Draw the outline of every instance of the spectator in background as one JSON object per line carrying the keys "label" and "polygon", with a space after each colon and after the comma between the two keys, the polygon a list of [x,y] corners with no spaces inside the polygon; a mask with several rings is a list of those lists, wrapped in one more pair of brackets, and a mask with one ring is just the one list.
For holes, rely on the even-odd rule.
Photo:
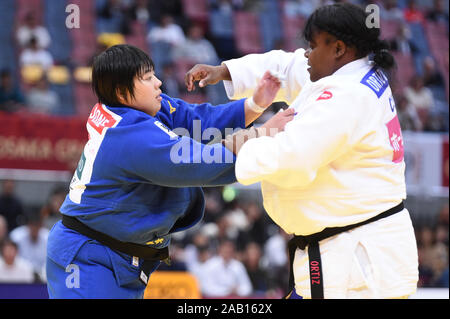
{"label": "spectator in background", "polygon": [[202,268],[207,260],[211,257],[209,243],[209,239],[201,229],[193,235],[191,243],[187,244],[184,250],[184,261],[187,267],[188,271],[192,273],[200,282],[203,274]]}
{"label": "spectator in background", "polygon": [[232,59],[237,56],[234,39],[233,12],[235,8],[231,0],[212,0],[210,4],[211,11],[210,12],[210,21],[209,30],[212,38],[213,44],[216,49],[218,54],[222,60]]}
{"label": "spectator in background", "polygon": [[449,243],[449,206],[448,202],[446,203],[445,203],[440,211],[438,218],[437,225],[436,236],[436,240],[437,242],[445,244],[448,249]]}
{"label": "spectator in background", "polygon": [[423,125],[421,121],[417,111],[414,106],[412,106],[404,96],[400,96],[396,98],[397,114],[402,130],[407,131],[423,131]]}
{"label": "spectator in background", "polygon": [[130,8],[128,10],[129,19],[133,21],[137,21],[141,23],[146,25],[150,23],[151,19],[151,15],[150,4],[149,0],[136,0],[135,2],[131,4]]}
{"label": "spectator in background", "polygon": [[430,286],[434,287],[445,288],[449,288],[449,270],[448,263],[449,259],[448,252],[448,247],[441,243],[437,243],[433,248],[432,252],[431,261],[431,268],[433,272],[433,276],[431,280]]}
{"label": "spectator in background", "polygon": [[205,264],[210,260],[211,256],[210,250],[207,244],[200,246],[197,247],[197,257],[195,263],[187,263],[187,268],[190,273],[196,278],[199,284],[201,292],[202,291],[203,291],[202,287],[202,283],[206,283],[208,279],[206,276],[207,274],[204,270]]}
{"label": "spectator in background", "polygon": [[18,256],[17,255],[18,251],[18,247],[14,242],[7,238],[3,243],[1,247],[0,270],[0,282],[5,283],[30,283],[34,282],[34,278],[33,266],[27,261]]}
{"label": "spectator in background", "polygon": [[7,238],[8,234],[8,225],[5,217],[1,215],[0,216],[0,247],[5,239]]}
{"label": "spectator in background", "polygon": [[126,9],[123,5],[121,0],[107,0],[102,2],[98,2],[99,4],[96,11],[97,15],[97,33],[120,33],[126,35],[130,33],[130,30],[127,22],[125,13]]}
{"label": "spectator in background", "polygon": [[447,131],[448,133],[449,122],[448,118],[449,114],[449,110],[447,98],[446,94],[445,81],[440,71],[436,66],[436,63],[432,56],[428,56],[423,59],[423,73],[424,86],[430,90],[432,94],[434,102],[433,109],[431,113],[431,118],[428,129],[435,131]]}
{"label": "spectator in background", "polygon": [[287,244],[289,237],[281,228],[278,228],[278,233],[270,237],[266,242],[264,246],[264,253],[265,267],[267,268],[284,267],[287,263],[288,259],[287,258]]}
{"label": "spectator in background", "polygon": [[49,86],[49,84],[45,76],[38,80],[30,90],[27,95],[27,102],[29,109],[31,112],[47,114],[57,114],[59,109],[60,103],[59,97],[56,92],[52,91]]}
{"label": "spectator in background", "polygon": [[424,86],[424,82],[422,77],[417,75],[412,77],[410,84],[406,87],[404,91],[404,95],[410,105],[411,104],[415,109],[418,113],[426,131],[429,119],[430,112],[434,105],[433,95],[430,89]]}
{"label": "spectator in background", "polygon": [[244,265],[239,261],[235,259],[235,245],[233,241],[229,240],[226,240],[220,243],[218,255],[208,260],[202,268],[203,275],[200,279],[200,283],[202,294],[207,297],[226,297],[239,296],[243,297],[252,294],[252,286]]}
{"label": "spectator in background", "polygon": [[433,251],[435,243],[434,233],[432,228],[428,226],[425,226],[420,229],[419,234],[418,242],[419,260],[419,280],[423,286],[429,286],[431,283],[433,275]]}
{"label": "spectator in background", "polygon": [[49,52],[44,49],[38,47],[37,39],[33,37],[29,42],[26,49],[23,50],[19,58],[20,64],[22,66],[33,65],[37,65],[41,66],[45,70],[51,69],[49,68],[53,66],[53,57]]}
{"label": "spectator in background", "polygon": [[26,225],[20,226],[14,229],[10,234],[10,239],[17,244],[19,256],[32,264],[35,273],[40,273],[45,265],[48,233],[49,233],[48,229],[42,227],[42,220],[37,212],[30,212],[27,216],[27,221]]}
{"label": "spectator in background", "polygon": [[416,1],[414,0],[409,0],[407,8],[405,8],[404,13],[404,17],[406,22],[411,23],[418,23],[422,24],[424,21],[424,14],[417,5]]}
{"label": "spectator in background", "polygon": [[444,5],[444,1],[440,0],[434,0],[433,2],[433,6],[428,12],[426,16],[427,19],[434,22],[449,24],[449,16],[445,9]]}
{"label": "spectator in background", "polygon": [[[225,230],[226,236],[234,241],[238,244],[237,249],[239,252],[245,248],[245,243],[240,241],[240,233],[244,231],[248,228],[249,224],[245,213],[240,202],[237,200],[233,200],[224,214],[223,218],[220,218],[217,222],[221,226],[223,225],[225,227],[219,227],[220,230]],[[221,236],[221,231],[219,231],[219,236]],[[223,236],[220,240],[224,240]]]}
{"label": "spectator in background", "polygon": [[0,111],[12,112],[20,110],[24,105],[25,100],[23,95],[19,87],[20,86],[15,85],[12,77],[10,71],[6,70],[2,70],[0,74]]}
{"label": "spectator in background", "polygon": [[445,91],[444,87],[445,83],[443,76],[442,76],[440,71],[437,69],[435,60],[430,56],[428,56],[423,59],[424,69],[424,74],[423,76],[424,80],[424,84],[426,87],[433,88],[437,88],[442,89],[445,95]]}
{"label": "spectator in background", "polygon": [[392,21],[390,20],[400,21],[404,21],[404,15],[403,11],[399,8],[397,4],[397,0],[385,0],[380,8],[380,16],[385,20]]}
{"label": "spectator in background", "polygon": [[278,226],[278,232],[270,237],[266,242],[263,248],[263,266],[266,271],[269,289],[275,292],[275,295],[281,295],[275,298],[280,298],[287,293],[286,288],[288,285],[288,276],[285,275],[289,272],[288,262],[287,245],[290,236],[280,228]]}
{"label": "spectator in background", "polygon": [[184,33],[182,29],[179,25],[174,22],[174,18],[169,15],[165,15],[161,17],[160,24],[152,28],[148,34],[147,38],[150,43],[159,42],[164,42],[169,44],[175,47],[180,45],[184,43],[185,39]]}
{"label": "spectator in background", "polygon": [[224,208],[224,203],[221,191],[222,188],[205,188],[205,215],[203,219],[203,223],[214,223],[221,214]]}
{"label": "spectator in background", "polygon": [[423,247],[419,246],[418,247],[418,257],[419,265],[418,269],[419,273],[419,278],[417,286],[420,287],[429,287],[431,284],[433,277],[433,271],[426,258],[424,253],[425,249]]}
{"label": "spectator in background", "polygon": [[449,231],[448,227],[442,224],[438,224],[436,228],[436,235],[435,233],[436,241],[437,243],[441,243],[448,247],[449,245]]}
{"label": "spectator in background", "polygon": [[169,15],[175,18],[178,24],[182,24],[183,19],[183,14],[184,14],[182,5],[181,0],[163,0],[165,1],[157,0],[150,0],[150,6],[153,17],[156,17],[154,22],[158,22],[157,19],[165,15]]}
{"label": "spectator in background", "polygon": [[184,58],[192,60],[193,63],[217,64],[219,61],[217,54],[213,46],[204,36],[204,32],[202,27],[198,24],[194,24],[189,27],[187,33],[187,39],[180,45],[175,49],[174,54],[174,58]]}
{"label": "spectator in background", "polygon": [[2,192],[0,195],[0,215],[4,216],[7,222],[8,228],[8,232],[17,227],[21,223],[21,219],[23,219],[23,206],[20,200],[16,197],[14,193],[15,187],[15,182],[12,180],[4,180],[2,184]]}
{"label": "spectator in background", "polygon": [[261,248],[259,244],[255,242],[249,242],[246,247],[243,256],[243,263],[245,267],[251,282],[253,289],[253,295],[264,295],[268,288],[267,275],[265,271],[261,266],[261,261],[262,253]]}
{"label": "spectator in background", "polygon": [[17,41],[22,48],[26,47],[29,43],[32,38],[36,38],[37,46],[41,49],[47,49],[51,42],[51,38],[49,33],[47,29],[41,25],[39,25],[36,17],[33,12],[30,12],[25,15],[24,24],[18,27],[16,34]]}
{"label": "spectator in background", "polygon": [[238,245],[238,249],[245,249],[246,245],[251,242],[255,242],[260,245],[264,245],[264,244],[268,238],[267,229],[267,225],[270,224],[266,222],[267,218],[262,209],[256,202],[251,202],[244,206],[244,211],[246,215],[246,227],[240,231],[238,237],[237,241]]}
{"label": "spectator in background", "polygon": [[147,40],[150,46],[151,55],[155,65],[155,74],[159,74],[162,73],[162,66],[168,63],[173,63],[173,49],[184,43],[185,39],[184,33],[181,27],[174,22],[174,18],[170,15],[163,15],[160,20],[158,25],[151,28],[147,36]]}
{"label": "spectator in background", "polygon": [[297,16],[306,17],[310,16],[319,5],[321,5],[320,0],[289,0],[285,2],[284,11],[284,15],[288,17],[295,17]]}
{"label": "spectator in background", "polygon": [[61,214],[59,210],[66,197],[67,193],[66,187],[62,186],[56,186],[52,191],[45,205],[41,208],[40,213],[43,223],[44,227],[50,230],[56,222],[62,218]]}
{"label": "spectator in background", "polygon": [[448,202],[444,204],[440,211],[438,219],[439,224],[446,226],[448,229],[449,225],[449,204]]}
{"label": "spectator in background", "polygon": [[401,53],[407,55],[411,55],[415,56],[419,53],[419,49],[412,40],[412,36],[411,31],[407,24],[402,24],[398,27],[396,36],[392,39],[388,40],[390,47],[392,51]]}

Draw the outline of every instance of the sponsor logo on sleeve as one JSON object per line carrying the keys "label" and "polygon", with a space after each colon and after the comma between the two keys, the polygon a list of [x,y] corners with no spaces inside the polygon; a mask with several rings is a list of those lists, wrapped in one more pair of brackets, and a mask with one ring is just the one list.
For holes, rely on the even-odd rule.
{"label": "sponsor logo on sleeve", "polygon": [[88,119],[88,124],[97,131],[100,135],[102,134],[104,129],[112,127],[116,124],[116,120],[107,112],[106,111],[100,103],[97,103],[92,110]]}
{"label": "sponsor logo on sleeve", "polygon": [[171,104],[170,101],[167,101],[169,105],[170,109],[170,114],[171,114],[176,111],[176,107],[175,109]]}
{"label": "sponsor logo on sleeve", "polygon": [[333,94],[329,91],[324,91],[317,99],[316,101],[323,100],[327,100],[332,98],[333,96]]}
{"label": "sponsor logo on sleeve", "polygon": [[399,122],[397,115],[394,118],[386,124],[388,131],[389,136],[389,140],[394,152],[392,161],[395,163],[399,163],[399,162],[403,161],[404,155],[404,150],[403,139]]}

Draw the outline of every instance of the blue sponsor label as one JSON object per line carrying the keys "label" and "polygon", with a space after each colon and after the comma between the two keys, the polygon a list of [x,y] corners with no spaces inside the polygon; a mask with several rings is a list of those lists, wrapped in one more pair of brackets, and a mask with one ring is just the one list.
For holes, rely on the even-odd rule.
{"label": "blue sponsor label", "polygon": [[367,86],[368,87],[376,94],[378,98],[380,98],[388,86],[389,85],[388,80],[386,76],[381,69],[377,68],[378,67],[373,67],[363,78],[360,83]]}

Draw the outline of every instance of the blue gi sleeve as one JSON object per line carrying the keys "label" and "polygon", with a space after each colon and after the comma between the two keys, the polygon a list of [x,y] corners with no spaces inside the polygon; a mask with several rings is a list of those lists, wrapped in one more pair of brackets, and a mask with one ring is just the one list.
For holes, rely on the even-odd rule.
{"label": "blue gi sleeve", "polygon": [[129,137],[128,149],[131,155],[129,167],[133,173],[150,182],[158,185],[172,187],[205,186],[219,186],[236,182],[234,170],[235,155],[219,143],[206,145],[185,136],[178,136],[158,120],[154,120],[135,126]]}
{"label": "blue gi sleeve", "polygon": [[[162,107],[160,112],[170,117],[170,121],[173,129],[182,128],[186,129],[188,135],[197,141],[208,142],[218,136],[213,136],[214,132],[211,128],[215,128],[221,134],[221,138],[225,137],[225,133],[229,134],[233,133],[233,130],[239,128],[245,128],[245,116],[244,99],[214,106],[208,103],[198,104],[190,104],[180,99],[172,98],[162,94],[163,98]],[[227,127],[230,131],[226,132]]]}

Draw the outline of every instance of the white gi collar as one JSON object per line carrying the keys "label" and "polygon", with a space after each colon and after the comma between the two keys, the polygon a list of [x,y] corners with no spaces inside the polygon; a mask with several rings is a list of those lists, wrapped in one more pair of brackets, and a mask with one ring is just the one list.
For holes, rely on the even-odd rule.
{"label": "white gi collar", "polygon": [[334,75],[340,75],[351,74],[363,68],[364,67],[370,66],[369,58],[366,55],[366,57],[356,60],[346,64],[339,69],[332,74]]}

